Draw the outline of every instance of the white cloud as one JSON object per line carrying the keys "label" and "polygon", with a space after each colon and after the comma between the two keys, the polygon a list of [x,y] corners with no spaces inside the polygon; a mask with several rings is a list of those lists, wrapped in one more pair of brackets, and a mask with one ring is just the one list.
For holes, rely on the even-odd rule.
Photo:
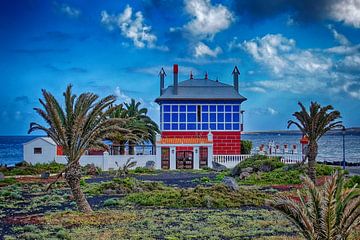
{"label": "white cloud", "polygon": [[139,11],[133,14],[133,10],[128,4],[122,13],[115,15],[109,14],[105,11],[101,11],[101,23],[109,29],[107,30],[113,31],[117,27],[125,38],[131,39],[136,47],[141,48],[147,47],[150,48],[157,48],[157,49],[166,51],[169,49],[164,46],[156,46],[157,36],[150,31],[152,27],[145,24],[144,22],[144,18],[141,12]]}
{"label": "white cloud", "polygon": [[342,45],[325,49],[325,52],[337,54],[345,54],[345,55],[349,54],[353,54],[359,52],[360,48],[360,44],[358,44],[356,45],[346,46]]}
{"label": "white cloud", "polygon": [[274,109],[270,107],[268,107],[267,110],[271,115],[274,115],[279,114],[277,113],[279,112]]}
{"label": "white cloud", "polygon": [[295,40],[286,38],[279,34],[268,34],[261,38],[256,38],[249,41],[244,41],[242,44],[243,49],[253,57],[258,62],[269,68],[274,75],[281,76],[291,73],[296,73],[300,72],[305,73],[312,74],[316,72],[323,72],[328,70],[332,64],[331,60],[320,55],[317,55],[313,52],[309,50],[302,50],[297,48]]}
{"label": "white cloud", "polygon": [[127,102],[131,101],[131,98],[122,92],[119,86],[117,86],[114,91],[114,95],[116,96],[117,100],[121,101],[122,102]]}
{"label": "white cloud", "polygon": [[66,4],[62,4],[60,7],[60,10],[64,13],[71,17],[75,17],[75,18],[80,16],[81,13],[80,10],[77,9]]}
{"label": "white cloud", "polygon": [[207,45],[201,42],[199,42],[195,47],[194,55],[195,57],[199,57],[206,56],[215,57],[222,52],[222,49],[218,46],[214,49],[210,49]]}
{"label": "white cloud", "polygon": [[357,28],[360,28],[360,1],[358,0],[339,0],[333,2],[335,3],[331,5],[330,10],[330,17],[338,21],[340,21]]}
{"label": "white cloud", "polygon": [[347,45],[351,44],[348,39],[344,35],[339,33],[335,28],[334,30],[334,27],[330,24],[329,26],[328,24],[329,31],[330,29],[333,34],[335,40],[338,41],[339,44],[343,45]]}
{"label": "white cloud", "polygon": [[234,20],[233,14],[224,6],[221,4],[212,5],[210,0],[185,0],[185,8],[186,12],[192,16],[192,20],[185,25],[184,28],[186,30],[193,36],[201,38],[213,38],[215,34],[223,30],[227,29]]}

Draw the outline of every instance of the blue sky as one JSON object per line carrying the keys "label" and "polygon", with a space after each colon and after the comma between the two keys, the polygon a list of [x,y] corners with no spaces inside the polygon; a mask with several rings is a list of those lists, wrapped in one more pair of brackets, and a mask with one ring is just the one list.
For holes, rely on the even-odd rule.
{"label": "blue sky", "polygon": [[43,87],[60,98],[67,84],[72,83],[76,92],[92,91],[102,96],[115,93],[119,102],[134,98],[142,101],[154,119],[158,120],[158,107],[153,101],[159,94],[159,84],[158,73],[163,66],[167,72],[166,84],[172,84],[171,66],[175,63],[179,64],[180,80],[188,79],[191,69],[196,77],[202,78],[207,70],[210,79],[217,79],[226,83],[232,84],[231,71],[236,64],[240,71],[240,93],[249,99],[242,105],[245,112],[245,130],[285,129],[292,113],[298,109],[297,102],[301,101],[308,105],[310,101],[317,101],[323,104],[331,104],[341,112],[346,126],[360,126],[360,0],[324,0],[316,1],[276,0],[272,1],[250,0],[229,0],[225,1],[205,0],[159,0],[125,1],[116,0],[102,1],[52,1],[30,0],[17,1],[3,0],[0,4],[0,101],[0,135],[25,135],[31,121],[41,121],[31,108],[39,105],[38,101]]}

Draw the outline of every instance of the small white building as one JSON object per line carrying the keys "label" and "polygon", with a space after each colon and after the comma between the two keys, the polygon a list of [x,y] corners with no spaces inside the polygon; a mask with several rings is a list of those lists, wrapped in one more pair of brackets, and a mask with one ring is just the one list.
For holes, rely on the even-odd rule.
{"label": "small white building", "polygon": [[56,160],[57,152],[57,146],[55,142],[49,137],[38,137],[26,143],[24,143],[23,148],[23,153],[24,161],[25,161],[32,164],[39,163],[48,163]]}

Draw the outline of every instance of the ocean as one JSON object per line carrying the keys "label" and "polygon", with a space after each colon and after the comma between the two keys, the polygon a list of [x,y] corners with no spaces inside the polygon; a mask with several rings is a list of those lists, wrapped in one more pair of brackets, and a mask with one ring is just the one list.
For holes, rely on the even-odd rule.
{"label": "ocean", "polygon": [[[38,136],[0,136],[0,165],[4,164],[13,165],[23,160],[23,144],[37,137]],[[254,134],[243,134],[242,139],[252,141],[254,149],[262,144],[267,145],[270,141],[274,141],[275,144],[279,144],[282,148],[284,144],[292,145],[297,143],[297,150],[301,149],[299,141],[302,136],[298,134],[280,133],[256,133]],[[319,141],[319,149],[318,160],[323,161],[342,161],[342,134],[332,134],[330,135],[326,135]],[[351,134],[345,136],[346,161],[351,162],[360,162],[360,135],[349,135]],[[151,147],[145,151],[150,151]]]}

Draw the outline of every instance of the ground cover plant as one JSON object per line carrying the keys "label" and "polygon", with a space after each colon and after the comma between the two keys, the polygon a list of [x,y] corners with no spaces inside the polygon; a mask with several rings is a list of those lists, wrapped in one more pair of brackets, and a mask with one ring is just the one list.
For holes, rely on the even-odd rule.
{"label": "ground cover plant", "polygon": [[53,161],[53,162],[41,164],[39,163],[33,165],[29,164],[24,164],[16,166],[13,168],[1,168],[0,171],[6,176],[27,175],[38,175],[44,172],[57,173],[61,172],[65,167],[65,165],[63,164],[57,163]]}

